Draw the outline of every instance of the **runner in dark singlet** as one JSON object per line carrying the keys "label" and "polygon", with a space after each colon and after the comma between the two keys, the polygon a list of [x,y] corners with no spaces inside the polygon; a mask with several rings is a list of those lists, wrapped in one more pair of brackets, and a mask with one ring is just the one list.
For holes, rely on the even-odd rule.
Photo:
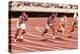
{"label": "runner in dark singlet", "polygon": [[[45,31],[43,31],[42,36],[47,33],[50,28],[52,29],[53,33],[53,35],[55,35],[55,31],[53,27],[55,21],[54,20],[57,16],[57,14],[54,14],[54,13],[50,15],[47,20]],[[42,39],[43,41],[47,39]],[[55,39],[55,36],[52,38]]]}
{"label": "runner in dark singlet", "polygon": [[[17,22],[17,30],[15,36],[15,43],[17,39],[19,36],[22,40],[23,36],[22,36],[26,31],[26,21],[28,21],[28,16],[24,11],[21,16],[20,16],[18,21]],[[20,35],[19,33],[21,29],[23,31]]]}

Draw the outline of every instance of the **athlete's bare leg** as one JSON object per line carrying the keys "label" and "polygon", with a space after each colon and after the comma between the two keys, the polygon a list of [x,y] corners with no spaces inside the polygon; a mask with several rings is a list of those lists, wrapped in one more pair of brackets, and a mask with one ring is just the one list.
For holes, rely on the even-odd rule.
{"label": "athlete's bare leg", "polygon": [[65,29],[62,25],[61,27],[62,33],[62,37],[64,37],[65,31]]}
{"label": "athlete's bare leg", "polygon": [[48,40],[44,37],[44,33],[45,35],[47,33],[49,29],[47,28],[46,27],[42,34],[43,39],[41,40],[43,41]]}
{"label": "athlete's bare leg", "polygon": [[48,31],[48,29],[46,27],[44,32],[43,30],[42,36],[43,38],[41,41],[43,41],[47,40],[47,39],[43,37],[43,35],[47,33]]}
{"label": "athlete's bare leg", "polygon": [[15,40],[14,41],[16,42],[18,37],[20,36],[18,36],[21,29],[18,29],[18,27],[15,35]]}
{"label": "athlete's bare leg", "polygon": [[26,29],[23,29],[21,35],[21,39],[23,39],[23,34],[26,33]]}
{"label": "athlete's bare leg", "polygon": [[15,40],[19,34],[19,33],[21,29],[17,29],[15,36]]}
{"label": "athlete's bare leg", "polygon": [[46,27],[45,30],[42,34],[42,36],[48,32],[48,29]]}
{"label": "athlete's bare leg", "polygon": [[55,34],[55,30],[53,26],[50,26],[51,30],[52,28],[53,34],[54,36]]}
{"label": "athlete's bare leg", "polygon": [[70,33],[74,31],[75,26],[73,25],[71,26],[72,28],[70,32]]}
{"label": "athlete's bare leg", "polygon": [[52,28],[53,34],[53,39],[55,39],[55,30],[53,26],[50,26],[51,30]]}

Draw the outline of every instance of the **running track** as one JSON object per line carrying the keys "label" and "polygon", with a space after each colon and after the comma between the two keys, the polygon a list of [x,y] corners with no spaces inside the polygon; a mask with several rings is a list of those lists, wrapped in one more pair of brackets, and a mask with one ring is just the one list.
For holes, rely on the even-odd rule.
{"label": "running track", "polygon": [[[57,39],[53,40],[52,37],[52,33],[50,29],[48,33],[44,35],[47,39],[48,37],[48,40],[46,41],[39,41],[42,39],[41,34],[42,33],[36,30],[36,26],[41,26],[41,24],[44,28],[47,18],[30,18],[28,22],[29,27],[28,28],[26,31],[26,34],[25,32],[23,42],[14,42],[14,35],[16,32],[16,25],[17,19],[11,19],[11,28],[8,28],[12,30],[11,31],[9,35],[10,38],[11,36],[10,40],[11,38],[11,43],[9,43],[9,45],[11,49],[9,49],[13,52],[11,53],[25,52],[30,52],[45,51],[49,51],[62,50],[77,49],[78,47],[78,36],[77,32],[78,34],[77,30],[79,29],[75,28],[75,31],[70,34],[67,32],[70,31],[71,28],[69,24],[68,28],[65,28],[66,30],[64,38],[62,38],[62,34],[58,32],[56,33],[56,37],[60,37],[63,39],[61,40]],[[58,19],[54,19],[56,20],[54,28],[56,29],[60,29],[59,23],[60,19],[61,18],[56,18]],[[68,18],[68,23],[71,23],[73,21],[72,18]],[[72,38],[68,38],[68,36],[72,36]]]}

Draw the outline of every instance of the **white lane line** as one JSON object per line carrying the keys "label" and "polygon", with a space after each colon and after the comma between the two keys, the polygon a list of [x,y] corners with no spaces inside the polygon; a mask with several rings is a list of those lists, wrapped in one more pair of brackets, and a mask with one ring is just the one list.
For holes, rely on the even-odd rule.
{"label": "white lane line", "polygon": [[59,41],[55,41],[54,39],[54,41],[50,39],[49,40],[49,41],[54,42],[60,44],[62,45],[60,46],[65,45],[67,47],[72,47],[73,46],[75,47],[79,44],[68,43],[69,42],[65,43],[67,42],[62,42],[62,43]]}
{"label": "white lane line", "polygon": [[45,46],[51,47],[55,45],[54,49],[55,47],[56,49],[58,48],[65,49],[63,48],[62,48],[58,46],[57,46],[54,44],[50,44],[48,45],[42,42],[38,43],[40,42],[35,42],[30,40],[24,39],[24,41],[29,42],[36,43],[34,44],[39,44]]}
{"label": "white lane line", "polygon": [[[58,44],[56,45],[56,44],[49,44],[48,47],[54,46],[55,45],[55,48],[61,48],[61,49],[64,49],[63,47],[70,48],[71,46],[70,45],[62,44],[62,43],[59,43],[60,41],[57,41],[59,43],[59,45]],[[28,42],[31,42],[36,44],[44,45],[44,46],[47,46],[47,45],[41,42],[41,43],[38,43],[38,42],[33,42],[34,41],[26,40],[26,39],[24,39],[27,42],[28,41]],[[55,41],[55,43],[57,42]],[[54,41],[53,41],[54,42]],[[72,45],[72,44],[71,45]],[[75,47],[75,46],[74,47]]]}
{"label": "white lane line", "polygon": [[[29,33],[31,32],[25,32],[28,34],[35,37],[40,38],[42,38],[40,36],[33,34]],[[68,41],[77,42],[77,40],[67,39],[69,38],[63,38],[63,39]],[[50,39],[49,38],[49,40],[50,40]]]}
{"label": "white lane line", "polygon": [[[18,45],[26,47],[31,47],[38,48],[46,50],[55,50],[52,48],[44,47],[36,46],[28,45],[16,44]],[[13,45],[15,43],[10,44]]]}
{"label": "white lane line", "polygon": [[[77,40],[73,40],[68,38],[63,38],[63,39],[68,41],[77,42]],[[26,32],[27,34],[40,38],[42,38],[34,34],[29,33],[31,32]],[[53,35],[51,34],[46,34],[51,36]]]}
{"label": "white lane line", "polygon": [[[32,34],[28,32],[25,32],[28,34],[35,37],[40,38],[42,38],[34,34]],[[66,43],[62,43],[59,41],[54,41],[50,39],[49,38],[50,41],[62,44],[66,45]],[[72,44],[67,44],[67,46],[70,46]],[[61,44],[61,46],[62,46],[62,45]]]}
{"label": "white lane line", "polygon": [[[29,33],[31,32],[26,31],[27,34],[33,36],[36,36],[36,37],[39,38],[44,38],[40,35],[41,36],[37,36],[36,35],[39,35],[34,33],[36,32],[34,32],[32,33],[33,32]],[[77,42],[79,40],[76,39],[75,41],[75,39],[63,38],[61,39],[64,39],[66,41]],[[52,37],[54,35],[47,33],[49,34],[46,34],[45,35],[46,38],[46,35],[48,36],[48,35]],[[16,33],[14,32],[10,35],[14,35]],[[57,35],[56,34],[56,36],[57,36]]]}
{"label": "white lane line", "polygon": [[31,52],[33,51],[28,51],[16,50],[12,50],[12,54],[19,54],[22,53],[20,54]]}
{"label": "white lane line", "polygon": [[[51,34],[48,33],[44,35],[54,36]],[[32,33],[32,34],[36,32],[32,32],[30,34]],[[69,34],[64,34],[64,35],[69,35]],[[76,41],[71,39],[71,41]],[[15,33],[15,32],[11,32],[11,33]],[[75,35],[75,34],[71,34],[71,35]],[[62,34],[59,33],[60,35]],[[27,31],[28,32],[28,31]],[[58,33],[57,34],[58,34]],[[67,40],[67,39],[66,39]],[[69,40],[70,41],[70,40]]]}
{"label": "white lane line", "polygon": [[[29,32],[26,32],[27,34],[38,38],[44,38],[41,36],[35,36],[38,34],[33,34]],[[63,41],[67,41],[76,42],[79,40],[75,40],[67,38],[61,38],[65,40]],[[15,32],[11,34],[11,36],[15,34]],[[48,36],[49,34],[45,34]],[[34,31],[34,33],[35,33],[35,32]],[[52,34],[50,34],[50,35],[51,35]]]}
{"label": "white lane line", "polygon": [[15,51],[13,48],[12,53],[13,54],[14,54],[17,53],[15,54],[25,52],[25,51],[15,49]]}
{"label": "white lane line", "polygon": [[[11,30],[15,30],[16,32],[16,28],[11,28]],[[70,34],[73,35],[78,35],[78,33],[74,33],[76,34]],[[68,32],[67,34],[63,34],[65,35],[69,35]],[[58,33],[56,34],[60,34],[62,33]],[[49,35],[51,35],[50,33]],[[39,31],[39,33],[40,33],[40,32]]]}
{"label": "white lane line", "polygon": [[[73,37],[77,39],[79,37],[77,35],[79,34],[71,34],[71,35],[67,33],[63,35],[72,36],[70,35],[75,36],[77,37]],[[48,33],[43,36],[53,36],[53,34],[52,33]],[[56,33],[56,36],[61,35],[63,34],[60,33]],[[36,34],[36,32],[31,32],[32,34]],[[40,34],[42,33],[37,33]]]}
{"label": "white lane line", "polygon": [[25,47],[21,45],[13,44],[12,45],[14,46],[25,49],[26,50],[36,51],[40,51],[38,50],[37,50]]}
{"label": "white lane line", "polygon": [[[47,44],[41,42],[37,42],[26,39],[24,39],[24,41],[29,42],[36,44],[37,44],[47,47],[58,49],[66,49],[61,47],[60,46],[56,46],[56,44],[51,44],[47,45]],[[54,46],[56,47],[53,47]]]}
{"label": "white lane line", "polygon": [[[57,41],[49,39],[48,40],[55,43],[61,44],[61,45],[58,46],[62,46],[62,44],[65,45],[68,47],[68,46],[72,46],[76,47],[77,45],[78,44],[68,43],[67,41],[67,45],[65,42],[60,43],[60,41]],[[33,39],[38,39],[36,38],[30,38]],[[28,38],[30,37],[26,37],[24,38]]]}
{"label": "white lane line", "polygon": [[[35,37],[42,38],[34,34],[29,33],[31,32],[25,32],[28,34]],[[72,41],[70,38],[69,42],[71,40]],[[67,40],[67,39],[66,38],[66,40]],[[54,41],[53,40],[53,42],[54,42]]]}
{"label": "white lane line", "polygon": [[[40,38],[41,38],[41,37],[34,34],[32,34],[28,32],[25,32],[28,34],[35,37]],[[54,39],[54,41],[50,39],[49,38],[50,41],[55,42],[66,45],[66,43],[62,43],[59,41],[55,41]],[[73,45],[71,44],[67,44],[67,46]],[[68,39],[66,38],[65,38],[66,40]],[[70,39],[70,41],[71,41],[71,40]]]}
{"label": "white lane line", "polygon": [[[66,49],[59,46],[54,45],[56,44],[48,44],[50,45],[40,42],[41,43],[33,41],[24,39],[24,41],[29,42],[36,44],[43,45],[40,47],[45,46],[45,48],[52,48],[52,50],[56,49],[54,50],[59,49],[57,50]],[[17,44],[16,43],[16,45],[17,45]]]}

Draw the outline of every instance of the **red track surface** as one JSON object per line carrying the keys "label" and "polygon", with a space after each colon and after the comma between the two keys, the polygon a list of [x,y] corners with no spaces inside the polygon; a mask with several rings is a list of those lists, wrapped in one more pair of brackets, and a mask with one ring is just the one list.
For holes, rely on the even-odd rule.
{"label": "red track surface", "polygon": [[[16,25],[17,19],[11,19],[11,29],[10,27],[11,31],[11,34],[8,36],[11,36],[11,43],[8,45],[11,45],[11,49],[13,53],[18,52],[28,52],[43,51],[47,51],[60,50],[75,49],[79,48],[78,47],[78,36],[77,32],[78,34],[77,30],[79,29],[75,28],[75,31],[70,34],[67,32],[69,32],[71,28],[69,24],[68,27],[69,28],[65,28],[66,30],[64,38],[62,38],[62,34],[57,32],[56,35],[56,37],[60,37],[65,40],[61,40],[57,39],[53,40],[51,39],[53,35],[52,36],[52,32],[50,29],[48,33],[44,35],[44,36],[48,38],[48,40],[46,41],[39,41],[42,39],[41,34],[41,32],[39,32],[35,29],[37,25],[40,25],[45,26],[46,20],[48,18],[30,18],[28,22],[29,27],[30,26],[27,30],[26,28],[26,34],[25,32],[23,42],[14,42],[14,35],[16,32]],[[56,18],[58,19],[54,19],[56,20],[54,28],[56,29],[60,29],[59,22],[60,22],[60,18]],[[71,23],[73,21],[72,18],[68,18],[68,23]],[[72,38],[68,38],[68,36],[72,36]]]}

